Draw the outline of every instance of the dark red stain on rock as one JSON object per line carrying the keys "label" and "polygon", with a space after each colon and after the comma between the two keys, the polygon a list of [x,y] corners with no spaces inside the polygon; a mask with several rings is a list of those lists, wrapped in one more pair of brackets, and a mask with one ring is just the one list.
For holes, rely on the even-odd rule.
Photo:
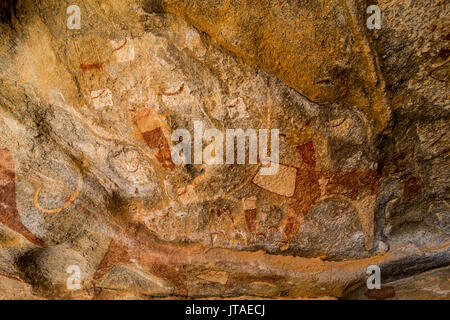
{"label": "dark red stain on rock", "polygon": [[297,151],[299,152],[301,156],[303,161],[308,168],[308,169],[312,169],[312,170],[316,168],[316,162],[314,145],[312,141],[307,141],[309,142],[304,143],[297,147]]}
{"label": "dark red stain on rock", "polygon": [[104,89],[100,92],[101,93],[96,96],[91,98],[93,100],[94,100],[100,97],[105,93],[106,89]]}
{"label": "dark red stain on rock", "polygon": [[261,237],[265,239],[266,239],[266,234],[262,232],[260,232],[256,234],[256,237]]}
{"label": "dark red stain on rock", "polygon": [[238,98],[235,102],[235,103],[228,105],[225,107],[231,109],[236,107],[236,106],[239,101]]}
{"label": "dark red stain on rock", "polygon": [[[305,216],[311,207],[317,203],[322,196],[338,195],[347,197],[351,200],[357,200],[357,196],[364,190],[368,191],[372,194],[376,194],[378,189],[381,176],[380,172],[374,169],[344,171],[340,172],[320,171],[316,170],[316,160],[314,154],[314,145],[312,141],[308,141],[296,148],[303,160],[300,167],[297,167],[297,173],[293,201],[289,204],[291,212],[285,220],[284,229],[284,236],[288,240],[294,236],[300,228],[299,217]],[[323,186],[318,182],[323,179]]]}
{"label": "dark red stain on rock", "polygon": [[15,176],[15,171],[13,159],[10,151],[6,148],[0,150],[0,222],[23,236],[28,240],[33,243],[40,246],[46,246],[46,244],[40,239],[31,233],[23,224],[16,206]]}
{"label": "dark red stain on rock", "polygon": [[[140,225],[128,224],[123,229],[117,230],[116,238],[112,239],[104,256],[97,268],[93,276],[94,281],[98,280],[105,276],[114,266],[121,265],[132,264],[132,258],[149,272],[157,276],[171,281],[174,286],[177,290],[177,295],[188,295],[188,289],[186,285],[186,278],[185,261],[187,257],[178,250],[161,246],[155,243],[153,238]],[[171,260],[167,257],[175,257]]]}
{"label": "dark red stain on rock", "polygon": [[285,220],[283,229],[285,240],[289,240],[296,235],[300,228],[300,219],[298,218],[303,218],[306,214],[310,206],[314,203],[315,199],[318,195],[311,198],[306,195],[304,200],[300,199],[293,198],[288,201],[289,205],[288,214]]}
{"label": "dark red stain on rock", "polygon": [[413,176],[409,178],[403,182],[403,197],[412,197],[417,195],[421,193],[422,189],[417,178]]}
{"label": "dark red stain on rock", "polygon": [[89,70],[95,70],[103,68],[103,63],[95,62],[97,63],[81,63],[80,66],[81,69],[86,71]]}
{"label": "dark red stain on rock", "polygon": [[126,38],[123,44],[118,47],[113,49],[113,53],[115,51],[117,51],[123,48],[127,43],[127,40],[129,39]]}
{"label": "dark red stain on rock", "polygon": [[294,197],[302,201],[304,206],[308,207],[312,205],[320,196],[320,186],[319,184],[320,172],[306,168],[298,168],[296,178]]}
{"label": "dark red stain on rock", "polygon": [[183,92],[185,85],[184,83],[183,83],[178,90],[174,92],[170,92],[162,91],[162,93],[161,94],[165,96],[175,96],[181,94]]}
{"label": "dark red stain on rock", "polygon": [[[219,236],[223,236],[221,237],[226,238],[226,236],[224,232],[220,230],[216,232],[212,232],[208,234],[210,238],[210,242],[212,247],[214,244],[214,240],[218,238]],[[216,238],[213,237],[216,236]]]}
{"label": "dark red stain on rock", "polygon": [[258,209],[250,209],[248,210],[244,210],[245,219],[248,230],[252,233],[256,231],[257,210]]}
{"label": "dark red stain on rock", "polygon": [[343,195],[353,200],[356,200],[359,193],[361,193],[361,190],[369,190],[372,194],[376,193],[378,189],[379,183],[381,177],[377,170],[368,169],[366,170],[356,170],[346,171],[335,173],[325,173],[324,175],[328,180],[326,188],[327,194],[339,195]]}
{"label": "dark red stain on rock", "polygon": [[289,216],[287,219],[284,229],[284,236],[287,238],[285,239],[290,239],[299,231],[300,225],[299,221],[297,216]]}
{"label": "dark red stain on rock", "polygon": [[100,279],[107,273],[115,266],[120,264],[124,264],[130,262],[130,256],[128,252],[128,248],[126,246],[115,240],[111,240],[111,241],[105,254],[93,276],[93,279],[96,280]]}
{"label": "dark red stain on rock", "polygon": [[171,153],[169,145],[167,141],[161,128],[160,127],[143,133],[142,134],[144,140],[150,148],[155,148],[159,150],[154,155],[164,168],[171,169],[175,166],[174,165],[171,159]]}
{"label": "dark red stain on rock", "polygon": [[0,272],[0,277],[6,277],[6,278],[18,281],[23,283],[25,282],[21,279],[17,277],[5,274]]}
{"label": "dark red stain on rock", "polygon": [[220,217],[224,214],[229,217],[232,222],[234,223],[234,219],[232,215],[231,209],[228,206],[217,210],[217,217],[221,218]]}
{"label": "dark red stain on rock", "polygon": [[177,290],[178,294],[182,296],[188,296],[188,288],[186,282],[187,277],[186,266],[184,265],[177,265],[157,264],[153,264],[150,268],[150,272],[155,275],[161,278],[167,279],[172,282],[172,283]]}
{"label": "dark red stain on rock", "polygon": [[394,287],[388,286],[381,286],[381,288],[379,289],[370,289],[368,290],[363,294],[367,297],[371,299],[382,300],[395,297],[395,291]]}

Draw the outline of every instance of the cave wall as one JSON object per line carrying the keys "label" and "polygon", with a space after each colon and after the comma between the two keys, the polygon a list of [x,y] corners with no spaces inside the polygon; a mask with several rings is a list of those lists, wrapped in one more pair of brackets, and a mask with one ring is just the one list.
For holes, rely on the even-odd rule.
{"label": "cave wall", "polygon": [[[103,299],[128,298],[226,298],[237,297],[292,298],[366,298],[367,266],[380,265],[383,283],[397,290],[397,297],[448,298],[449,230],[448,44],[449,38],[448,5],[443,1],[324,1],[263,0],[259,2],[214,0],[184,1],[91,1],[78,3],[81,14],[80,30],[67,27],[69,1],[5,1],[0,8],[0,282],[0,298],[58,298]],[[169,138],[176,129],[184,128],[194,137],[194,123],[201,123],[204,129],[279,130],[279,169],[275,175],[262,175],[261,158],[254,164],[175,164],[170,154],[176,143]],[[376,3],[382,11],[381,29],[366,28],[366,7]],[[78,266],[82,280],[77,290],[68,289],[68,267]],[[425,279],[437,284],[428,291],[422,287]]]}

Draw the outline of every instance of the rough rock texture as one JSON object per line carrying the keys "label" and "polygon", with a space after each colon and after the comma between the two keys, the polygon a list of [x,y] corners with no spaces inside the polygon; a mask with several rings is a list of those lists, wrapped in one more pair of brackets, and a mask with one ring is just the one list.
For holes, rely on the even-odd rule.
{"label": "rough rock texture", "polygon": [[444,267],[395,281],[384,284],[380,289],[375,289],[369,290],[363,287],[360,290],[356,290],[346,297],[346,299],[355,299],[368,300],[372,299],[379,300],[401,300],[408,299],[421,300],[450,299],[450,283],[449,279],[450,271],[450,267]]}
{"label": "rough rock texture", "polygon": [[[237,298],[395,298],[449,299],[450,228],[449,101],[449,5],[444,1],[378,0],[382,15],[381,30],[368,30],[366,8],[377,1],[342,0],[268,0],[254,1],[204,0],[80,1],[81,30],[66,28],[68,1],[7,0],[0,4],[0,299]],[[261,164],[175,164],[171,157],[173,131],[183,127],[193,133],[195,120],[205,129],[280,129],[280,165],[277,175],[261,176]],[[383,288],[376,292],[366,292],[367,266],[380,265]],[[67,266],[80,267],[81,287],[72,291],[67,285]]]}

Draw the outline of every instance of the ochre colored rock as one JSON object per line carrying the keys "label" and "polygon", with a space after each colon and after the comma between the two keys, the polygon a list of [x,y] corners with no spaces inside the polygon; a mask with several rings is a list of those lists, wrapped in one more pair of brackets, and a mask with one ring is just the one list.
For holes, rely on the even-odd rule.
{"label": "ochre colored rock", "polygon": [[[247,1],[213,0],[183,1],[174,0],[80,1],[80,29],[72,29],[66,1],[6,0],[0,4],[0,299],[243,299],[247,298],[294,299],[306,298],[323,299],[448,299],[448,276],[450,232],[448,136],[448,8],[439,1],[389,0],[377,1],[382,13],[381,29],[367,29],[366,0],[273,0]],[[371,292],[366,286],[368,266],[380,266],[382,288]],[[279,168],[274,175],[262,175],[267,163],[265,157],[278,151]],[[245,145],[225,140],[227,131],[240,129],[249,136]],[[227,152],[237,158],[245,151],[245,163],[206,162]],[[174,150],[191,162],[181,163],[172,156]],[[274,148],[273,130],[279,130],[278,150]],[[265,132],[268,136],[267,147],[261,140]]]}

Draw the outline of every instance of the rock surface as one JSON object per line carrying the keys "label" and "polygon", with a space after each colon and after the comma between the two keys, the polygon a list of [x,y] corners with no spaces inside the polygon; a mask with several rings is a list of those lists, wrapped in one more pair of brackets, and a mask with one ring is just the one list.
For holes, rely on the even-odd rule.
{"label": "rock surface", "polygon": [[[449,7],[444,1],[378,0],[382,15],[381,29],[369,30],[366,25],[368,1],[352,0],[294,1],[288,0],[236,1],[214,0],[184,1],[172,0],[80,1],[80,29],[68,29],[70,1],[7,0],[0,7],[0,299],[114,299],[191,298],[387,298],[395,291],[395,298],[448,299],[450,165],[449,160]],[[174,162],[172,133],[181,127],[194,137],[197,123],[200,131],[236,129],[261,131],[279,129],[279,168],[277,174],[264,176],[262,159],[244,164],[207,164],[204,160],[220,155],[219,149],[203,150],[204,162],[183,165]],[[379,265],[384,291],[364,294],[368,265]]]}
{"label": "rock surface", "polygon": [[450,300],[450,267],[444,267],[399,280],[387,283],[379,289],[366,290],[368,288],[362,288],[353,292],[345,298],[350,299],[357,299],[368,300],[372,299],[381,300],[403,300],[407,299],[414,300]]}

